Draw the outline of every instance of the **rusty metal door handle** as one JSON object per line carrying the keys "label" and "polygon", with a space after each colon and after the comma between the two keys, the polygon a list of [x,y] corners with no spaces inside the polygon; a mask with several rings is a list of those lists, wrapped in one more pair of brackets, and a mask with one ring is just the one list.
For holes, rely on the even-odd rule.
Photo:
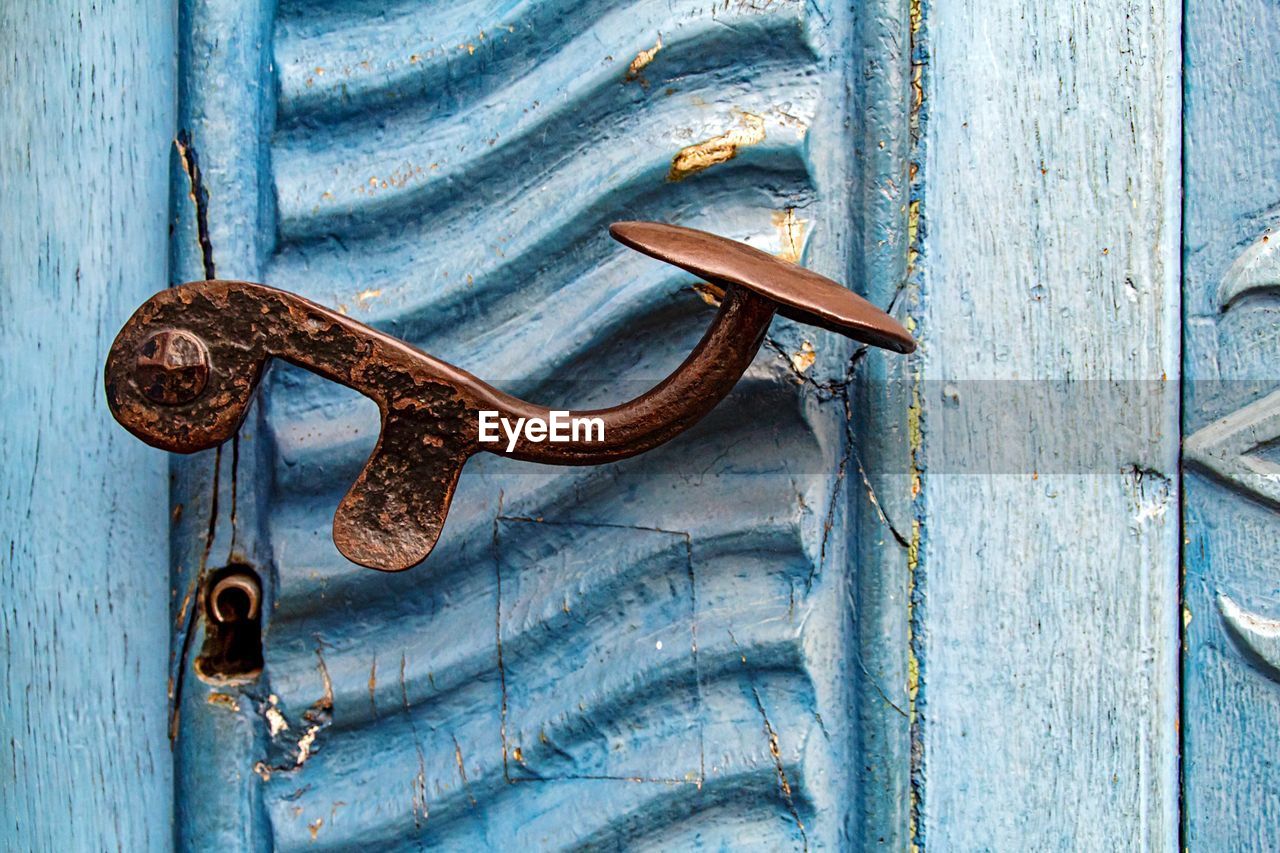
{"label": "rusty metal door handle", "polygon": [[685,269],[725,289],[719,312],[689,358],[658,385],[632,400],[607,409],[555,414],[599,426],[564,442],[538,441],[527,433],[496,443],[480,441],[480,412],[497,413],[496,418],[551,420],[550,410],[505,394],[466,372],[358,322],[298,296],[260,284],[216,280],[193,282],[161,292],[142,305],[121,330],[109,353],[105,371],[106,399],[115,418],[142,441],[165,450],[188,453],[216,446],[236,434],[269,357],[280,358],[361,392],[378,404],[383,422],[377,445],[335,513],[332,537],[341,553],[360,565],[387,571],[404,570],[426,559],[438,539],[463,464],[481,450],[529,461],[565,465],[598,464],[632,456],[662,444],[696,423],[730,391],[757,353],[774,313],[841,333],[856,340],[904,353],[914,350],[912,337],[892,317],[833,281],[744,244],[701,231],[657,223],[627,222],[612,224],[610,233],[625,245]]}

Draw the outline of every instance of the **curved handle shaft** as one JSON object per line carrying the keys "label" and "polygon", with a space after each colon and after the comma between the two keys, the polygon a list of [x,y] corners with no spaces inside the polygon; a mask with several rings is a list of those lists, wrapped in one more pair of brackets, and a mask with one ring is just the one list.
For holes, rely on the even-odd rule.
{"label": "curved handle shaft", "polygon": [[[362,393],[378,404],[383,422],[378,444],[335,513],[334,536],[340,551],[352,561],[377,569],[400,570],[422,562],[437,541],[465,459],[481,450],[529,461],[567,465],[598,464],[633,456],[664,443],[696,423],[730,391],[755,356],[774,313],[776,304],[748,290],[730,286],[711,326],[691,355],[661,383],[634,399],[606,409],[568,413],[568,418],[598,419],[601,428],[565,442],[533,441],[523,431],[514,443],[479,441],[479,414],[485,410],[513,422],[520,418],[551,421],[552,410],[503,393],[467,372],[420,351],[399,340],[299,296],[259,284],[216,280],[189,283],[153,296],[122,329],[107,359],[107,400],[116,418],[138,437],[155,446],[178,452],[195,452],[229,440],[240,424],[269,357],[288,361]],[[186,402],[168,392],[160,400],[146,380],[166,358],[154,353],[156,339],[173,340],[175,329],[204,348],[207,374],[196,397]],[[147,350],[150,373],[142,374],[139,353]]]}
{"label": "curved handle shaft", "polygon": [[167,450],[192,453],[228,440],[240,426],[268,358],[281,358],[362,393],[378,403],[383,423],[377,446],[335,513],[334,538],[340,552],[356,563],[388,571],[405,569],[427,558],[439,536],[465,460],[480,450],[546,464],[598,464],[625,458],[656,447],[692,426],[724,398],[754,359],[775,312],[902,353],[915,347],[908,332],[887,314],[831,280],[740,243],[700,231],[657,223],[630,222],[611,225],[611,233],[626,245],[723,285],[726,293],[714,321],[691,355],[661,383],[634,399],[606,409],[564,413],[565,419],[594,422],[598,427],[564,441],[534,440],[526,427],[513,441],[481,441],[481,412],[496,419],[553,422],[552,411],[501,392],[472,375],[363,324],[293,294],[259,284],[234,281],[198,281],[157,294],[138,309],[114,341],[106,366],[106,397],[116,419],[144,441]]}

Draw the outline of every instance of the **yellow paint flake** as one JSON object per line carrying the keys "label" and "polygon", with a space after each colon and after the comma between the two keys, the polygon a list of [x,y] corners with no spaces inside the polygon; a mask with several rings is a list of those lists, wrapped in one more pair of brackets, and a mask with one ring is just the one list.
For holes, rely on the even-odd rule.
{"label": "yellow paint flake", "polygon": [[718,308],[721,304],[724,294],[724,290],[710,283],[702,282],[697,282],[692,285],[693,289],[707,305]]}
{"label": "yellow paint flake", "polygon": [[227,694],[218,692],[213,692],[208,695],[207,700],[208,704],[225,708],[233,712],[240,712],[240,707],[235,698]]}
{"label": "yellow paint flake", "polygon": [[804,339],[799,350],[791,355],[790,360],[793,367],[798,373],[804,373],[814,365],[816,358],[816,353],[810,341]]}
{"label": "yellow paint flake", "polygon": [[638,79],[642,70],[651,63],[656,56],[663,47],[661,35],[659,33],[656,43],[652,48],[640,51],[630,63],[625,78],[628,82]]}
{"label": "yellow paint flake", "polygon": [[791,263],[798,263],[803,251],[806,233],[810,220],[800,219],[796,217],[794,208],[789,208],[782,212],[776,212],[771,215],[772,223],[778,232],[780,249],[776,256]]}
{"label": "yellow paint flake", "polygon": [[913,272],[917,264],[919,255],[918,240],[920,221],[920,205],[919,200],[912,200],[908,209],[908,229],[907,238],[908,244],[907,271],[908,275]]}
{"label": "yellow paint flake", "polygon": [[362,310],[367,310],[369,301],[382,295],[382,289],[367,289],[356,294],[356,299],[359,305]]}
{"label": "yellow paint flake", "polygon": [[732,159],[736,157],[740,148],[757,144],[765,139],[765,122],[762,117],[748,112],[741,112],[737,126],[719,135],[681,149],[673,159],[667,180],[678,181],[691,175]]}
{"label": "yellow paint flake", "polygon": [[308,828],[313,841],[317,839],[320,830],[325,820],[321,817],[316,819],[308,824]]}

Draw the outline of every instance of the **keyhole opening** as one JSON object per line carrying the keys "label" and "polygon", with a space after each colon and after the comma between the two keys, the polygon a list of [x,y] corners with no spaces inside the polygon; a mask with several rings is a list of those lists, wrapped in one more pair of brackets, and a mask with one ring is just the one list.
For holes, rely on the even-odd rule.
{"label": "keyhole opening", "polygon": [[215,606],[225,614],[228,621],[241,621],[248,618],[250,609],[250,597],[243,589],[234,588],[222,590],[218,596]]}
{"label": "keyhole opening", "polygon": [[207,618],[204,643],[195,662],[196,671],[202,679],[215,683],[243,683],[254,680],[262,671],[263,659],[261,636],[261,582],[258,573],[247,564],[233,564],[210,574],[206,584],[204,598]]}

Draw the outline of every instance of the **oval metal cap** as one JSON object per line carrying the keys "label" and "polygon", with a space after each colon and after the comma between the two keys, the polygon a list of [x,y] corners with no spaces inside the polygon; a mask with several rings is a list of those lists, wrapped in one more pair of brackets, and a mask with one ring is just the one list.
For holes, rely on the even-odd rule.
{"label": "oval metal cap", "polygon": [[656,222],[628,221],[610,225],[610,235],[626,246],[686,270],[711,281],[741,286],[778,303],[778,312],[789,319],[837,332],[858,341],[902,353],[911,353],[917,346],[907,330],[891,316],[858,295],[830,279],[745,244],[703,231]]}

